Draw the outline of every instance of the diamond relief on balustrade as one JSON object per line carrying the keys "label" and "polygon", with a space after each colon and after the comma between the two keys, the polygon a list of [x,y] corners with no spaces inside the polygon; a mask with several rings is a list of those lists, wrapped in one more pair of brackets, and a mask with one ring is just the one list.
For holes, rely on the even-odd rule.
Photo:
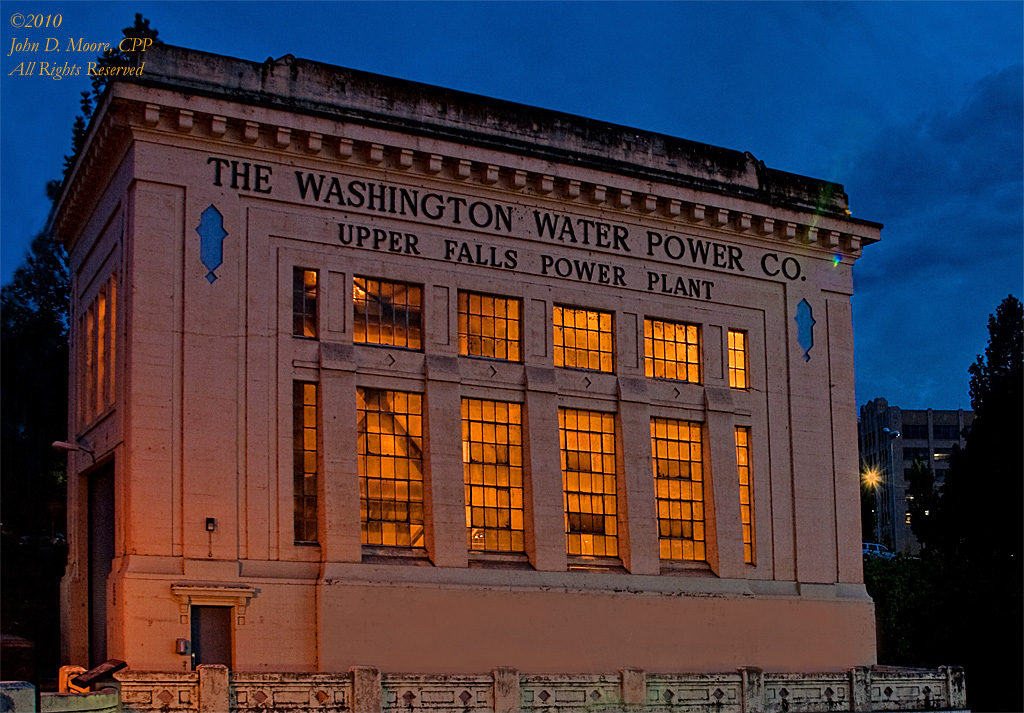
{"label": "diamond relief on balustrade", "polygon": [[[883,673],[878,676],[878,687],[873,687],[872,694],[873,700],[894,710],[925,710],[949,708],[945,693],[944,682],[941,676],[928,676],[900,671],[893,673]],[[878,689],[884,684],[884,688]]]}
{"label": "diamond relief on balustrade", "polygon": [[739,686],[739,676],[730,674],[688,674],[666,675],[648,675],[647,686],[647,708],[652,711],[676,711],[688,713],[740,713]]}
{"label": "diamond relief on balustrade", "polygon": [[196,710],[192,702],[196,700],[197,678],[193,673],[179,674],[180,678],[173,675],[169,677],[144,673],[135,680],[125,677],[121,681],[121,699],[126,711],[165,711],[172,712],[179,711],[183,713]]}
{"label": "diamond relief on balustrade", "polygon": [[382,682],[384,690],[385,711],[450,711],[457,710],[464,713],[470,711],[493,711],[491,700],[492,680],[490,676],[384,676]]}
{"label": "diamond relief on balustrade", "polygon": [[540,710],[565,713],[621,710],[618,676],[568,676],[560,677],[526,676],[521,683],[521,698],[524,710]]}

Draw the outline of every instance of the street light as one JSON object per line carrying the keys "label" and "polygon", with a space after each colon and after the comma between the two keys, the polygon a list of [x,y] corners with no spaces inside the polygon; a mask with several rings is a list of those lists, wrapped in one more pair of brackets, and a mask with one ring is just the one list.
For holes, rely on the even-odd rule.
{"label": "street light", "polygon": [[897,481],[895,467],[894,442],[902,436],[899,431],[883,426],[882,433],[886,436],[887,444],[887,471],[888,483],[885,494],[889,503],[889,513],[892,538],[891,544],[894,551],[900,551],[899,530],[895,525],[897,513],[904,510],[897,510]]}
{"label": "street light", "polygon": [[865,485],[872,489],[876,489],[881,484],[882,480],[881,476],[877,469],[872,468],[862,473],[862,480]]}

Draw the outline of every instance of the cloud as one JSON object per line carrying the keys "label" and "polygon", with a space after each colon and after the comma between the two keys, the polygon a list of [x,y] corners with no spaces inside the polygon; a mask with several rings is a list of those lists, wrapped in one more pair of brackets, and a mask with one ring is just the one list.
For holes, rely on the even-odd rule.
{"label": "cloud", "polygon": [[883,128],[856,161],[845,185],[856,201],[854,214],[885,222],[881,243],[869,246],[855,268],[855,318],[857,333],[858,398],[865,399],[880,395],[905,408],[955,406],[965,400],[966,367],[985,346],[985,318],[1008,292],[1020,295],[1024,265],[1024,132],[1024,66],[1015,65],[981,78],[960,107],[916,115],[912,121]]}
{"label": "cloud", "polygon": [[966,197],[985,198],[994,188],[1010,185],[1020,187],[1022,176],[1024,144],[1021,131],[1024,112],[1024,65],[1014,65],[980,80],[963,106],[950,113],[923,114],[904,124],[883,129],[853,168],[851,185],[861,184],[872,189],[863,195],[867,212],[893,215],[933,206],[941,196],[959,195]]}
{"label": "cloud", "polygon": [[867,250],[866,259],[858,267],[858,288],[870,290],[897,274],[904,280],[928,279],[937,270],[1010,281],[1007,290],[1019,284],[1024,226],[1022,195],[1024,188],[1024,92],[1024,67],[1016,65],[980,79],[967,101],[956,111],[919,116],[907,124],[884,128],[854,166],[846,188],[857,201],[857,214],[884,222],[883,242]]}

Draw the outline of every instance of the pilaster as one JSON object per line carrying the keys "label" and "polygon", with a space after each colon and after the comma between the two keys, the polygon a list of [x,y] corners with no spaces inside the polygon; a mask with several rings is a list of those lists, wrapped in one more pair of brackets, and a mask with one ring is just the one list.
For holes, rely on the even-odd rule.
{"label": "pilaster", "polygon": [[722,578],[743,578],[745,569],[740,511],[740,501],[735,442],[735,427],[731,394],[728,389],[719,387],[706,387],[705,392],[707,415],[704,448],[709,457],[705,460],[705,467],[710,466],[710,486],[711,502],[705,505],[707,531],[715,534],[708,538],[708,561],[714,571]]}
{"label": "pilaster", "polygon": [[534,567],[542,571],[564,571],[567,567],[564,496],[560,466],[561,459],[558,438],[559,429],[557,395],[554,370],[527,366],[526,405],[524,423],[526,452],[524,460],[529,464],[529,474],[524,484],[524,499],[526,507],[527,527],[526,540],[527,552]]}
{"label": "pilaster", "polygon": [[660,563],[651,449],[651,412],[646,393],[645,382],[641,379],[619,378],[619,424],[620,430],[617,460],[618,467],[620,552],[626,569],[634,574],[659,574]]}
{"label": "pilaster", "polygon": [[426,489],[429,498],[425,503],[425,517],[427,524],[427,547],[429,556],[435,565],[441,567],[466,567],[468,563],[464,501],[464,478],[462,458],[461,409],[458,362],[456,357],[428,355],[426,359],[425,430],[427,435],[425,447]]}
{"label": "pilaster", "polygon": [[322,500],[319,510],[319,540],[323,562],[361,562],[361,524],[359,478],[356,451],[347,444],[355,444],[358,439],[355,403],[355,367],[350,346],[321,344],[320,399],[319,409],[322,428],[323,468],[319,492]]}

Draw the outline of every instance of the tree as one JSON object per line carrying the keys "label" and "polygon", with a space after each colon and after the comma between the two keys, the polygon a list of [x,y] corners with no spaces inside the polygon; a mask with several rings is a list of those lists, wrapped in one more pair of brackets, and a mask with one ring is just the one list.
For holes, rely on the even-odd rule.
{"label": "tree", "polygon": [[1024,308],[1018,299],[1010,295],[999,305],[995,314],[989,316],[988,327],[990,337],[984,358],[979,354],[975,363],[969,367],[972,407],[978,416],[990,412],[998,414],[1008,407],[1012,408],[1020,420],[1022,398],[1024,394],[1024,379],[1022,373],[1024,339],[1022,335],[1022,323],[1024,319]]}
{"label": "tree", "polygon": [[937,535],[936,529],[939,494],[935,487],[935,478],[931,468],[925,463],[916,459],[906,473],[908,484],[908,508],[910,515],[911,530],[917,539],[923,546],[927,547],[929,543],[935,543]]}
{"label": "tree", "polygon": [[25,263],[15,271],[11,282],[0,290],[0,365],[3,387],[0,394],[0,436],[2,443],[3,525],[9,529],[24,530],[30,523],[41,521],[38,507],[50,497],[61,493],[66,457],[50,448],[52,441],[66,439],[68,390],[68,323],[69,279],[64,250],[59,243],[40,234],[33,240]]}
{"label": "tree", "polygon": [[[50,180],[46,185],[47,196],[53,201],[59,196],[61,187],[74,165],[87,136],[90,120],[100,97],[113,76],[109,74],[94,74],[91,84],[91,92],[82,92],[80,102],[81,112],[75,119],[72,132],[72,152],[64,157],[62,180]],[[96,66],[102,68],[125,67],[130,65],[137,52],[128,52],[119,50],[120,44],[106,50],[97,59]],[[153,39],[154,44],[159,44],[158,30],[150,26],[150,21],[144,18],[140,13],[136,13],[133,25],[122,29],[122,33],[125,38]]]}
{"label": "tree", "polygon": [[1024,457],[1021,446],[1024,418],[1022,399],[1024,312],[1020,300],[1008,295],[988,321],[989,341],[984,354],[969,368],[971,398],[976,417],[962,450],[954,451],[937,506],[938,519],[927,543],[946,567],[947,610],[953,613],[946,649],[964,663],[967,673],[969,702],[974,710],[1024,711],[1024,703],[1019,686],[1007,686],[1007,681],[1019,681],[1024,662],[1022,601],[1024,580],[1021,514],[1024,501]]}
{"label": "tree", "polygon": [[[53,676],[59,664],[59,582],[66,563],[62,535],[65,528],[65,499],[66,454],[52,449],[52,442],[67,439],[69,291],[70,283],[65,251],[58,242],[40,233],[33,241],[25,262],[0,293],[0,463],[2,530],[2,601],[3,631],[23,636],[36,643],[35,675]],[[55,202],[85,143],[96,104],[111,78],[95,75],[90,90],[81,93],[80,112],[73,124],[71,154],[65,157],[63,178],[46,183],[47,196]],[[133,26],[123,29],[124,36],[156,39],[157,31],[137,13]],[[99,66],[126,66],[132,59],[129,53],[113,50],[96,59]]]}
{"label": "tree", "polygon": [[951,454],[949,470],[938,507],[939,521],[934,544],[949,555],[961,557],[980,567],[1012,568],[1020,575],[1022,559],[1021,506],[1024,501],[1024,454],[1019,443],[1024,429],[1024,389],[1022,352],[1024,313],[1021,302],[1013,296],[1007,296],[988,320],[989,342],[984,354],[969,367],[971,400],[976,418],[967,436],[965,449]]}
{"label": "tree", "polygon": [[68,388],[68,308],[69,280],[64,251],[59,243],[41,234],[34,239],[24,264],[15,271],[12,281],[0,290],[0,445],[2,496],[2,602],[3,631],[26,637],[36,643],[35,672],[53,672],[58,665],[59,582],[64,570],[65,494],[66,455],[52,449],[52,441],[66,439]]}
{"label": "tree", "polygon": [[969,706],[975,711],[1024,711],[1024,698],[1017,682],[1024,667],[1024,631],[1021,509],[1024,502],[1024,472],[1021,443],[1024,422],[1022,380],[1022,334],[1024,318],[1021,302],[1009,295],[988,321],[989,341],[984,353],[969,369],[971,398],[976,417],[963,449],[954,448],[943,486],[936,493],[932,471],[922,463],[915,463],[908,472],[911,527],[924,548],[920,560],[898,556],[892,561],[877,560],[864,563],[865,584],[876,605],[880,663],[911,666],[961,665],[965,668]]}

